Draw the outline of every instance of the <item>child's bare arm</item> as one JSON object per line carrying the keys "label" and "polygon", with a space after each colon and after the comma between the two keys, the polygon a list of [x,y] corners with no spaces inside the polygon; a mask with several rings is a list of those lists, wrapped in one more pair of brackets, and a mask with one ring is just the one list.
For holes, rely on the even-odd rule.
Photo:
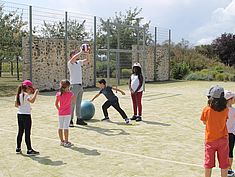
{"label": "child's bare arm", "polygon": [[28,98],[28,100],[30,103],[34,103],[38,94],[39,90],[37,89],[36,89],[32,97],[30,98]]}
{"label": "child's bare arm", "polygon": [[55,105],[57,109],[58,111],[59,109],[59,100],[60,99],[56,98]]}
{"label": "child's bare arm", "polygon": [[76,101],[76,96],[73,95],[72,98],[72,100],[71,101],[73,105]]}
{"label": "child's bare arm", "polygon": [[100,94],[100,93],[96,94],[91,100],[91,102],[95,100]]}
{"label": "child's bare arm", "polygon": [[125,95],[125,92],[117,88],[112,88],[113,90],[118,91],[123,95]]}

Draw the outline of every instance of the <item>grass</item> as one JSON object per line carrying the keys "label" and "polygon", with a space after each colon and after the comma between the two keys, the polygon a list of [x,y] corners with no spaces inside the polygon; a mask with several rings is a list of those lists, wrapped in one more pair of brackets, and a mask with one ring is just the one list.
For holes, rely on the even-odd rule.
{"label": "grass", "polygon": [[18,86],[21,82],[21,80],[17,81],[17,79],[12,77],[7,76],[9,77],[7,77],[3,75],[5,77],[1,77],[0,80],[0,97],[11,96],[16,94],[16,90]]}

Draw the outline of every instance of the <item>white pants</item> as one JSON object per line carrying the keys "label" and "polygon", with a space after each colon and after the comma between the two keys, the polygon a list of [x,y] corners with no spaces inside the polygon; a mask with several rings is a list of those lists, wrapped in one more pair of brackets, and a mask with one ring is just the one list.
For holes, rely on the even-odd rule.
{"label": "white pants", "polygon": [[70,119],[71,121],[71,115],[65,115],[63,116],[59,116],[59,129],[69,129]]}

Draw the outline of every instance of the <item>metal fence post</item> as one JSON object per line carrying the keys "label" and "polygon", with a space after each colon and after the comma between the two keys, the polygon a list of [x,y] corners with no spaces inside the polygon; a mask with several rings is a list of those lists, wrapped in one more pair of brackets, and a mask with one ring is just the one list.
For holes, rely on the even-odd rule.
{"label": "metal fence post", "polygon": [[109,30],[110,26],[109,19],[107,25],[108,25],[107,28],[107,84],[110,84],[110,28]]}
{"label": "metal fence post", "polygon": [[146,64],[145,60],[147,57],[146,58],[145,44],[145,39],[146,41],[145,37],[146,39],[145,32],[145,27],[143,27],[143,58],[142,56],[143,62],[143,80],[144,86],[143,84],[143,89],[145,92],[145,88],[146,74]]}
{"label": "metal fence post", "polygon": [[171,63],[170,59],[171,60],[170,56],[171,48],[171,29],[169,29],[169,34],[168,47],[168,55],[169,65],[168,76],[168,80],[170,80],[170,68],[171,70],[170,66],[170,61]]}
{"label": "metal fence post", "polygon": [[94,16],[94,45],[93,43],[94,49],[94,72],[93,70],[94,74],[94,86],[96,86],[96,58],[97,54],[96,41],[97,43],[96,39],[97,35],[96,37],[96,26],[97,28],[96,23],[96,16]]}
{"label": "metal fence post", "polygon": [[157,79],[157,27],[155,27],[155,31],[154,36],[155,34],[154,39],[154,81],[158,80]]}
{"label": "metal fence post", "polygon": [[[117,75],[117,80],[118,78],[117,82],[117,85],[120,85],[120,74],[121,70],[120,65],[120,54],[119,50],[116,54],[117,56],[117,62],[116,60],[117,64],[117,70],[116,68]],[[117,41],[117,47],[118,51],[120,48],[120,30],[119,32],[120,28],[117,27],[118,32]]]}
{"label": "metal fence post", "polygon": [[68,44],[67,46],[68,40],[68,32],[67,23],[68,17],[68,13],[66,10],[65,15],[65,38],[64,39],[65,49],[64,53],[65,51],[64,55],[65,59],[64,57],[65,61],[65,77],[67,80],[68,75],[67,72],[67,68],[68,54],[67,56],[68,50]]}
{"label": "metal fence post", "polygon": [[29,6],[29,55],[30,69],[30,80],[33,81],[32,72],[32,30],[33,32],[32,27],[33,29],[32,24],[32,6]]}

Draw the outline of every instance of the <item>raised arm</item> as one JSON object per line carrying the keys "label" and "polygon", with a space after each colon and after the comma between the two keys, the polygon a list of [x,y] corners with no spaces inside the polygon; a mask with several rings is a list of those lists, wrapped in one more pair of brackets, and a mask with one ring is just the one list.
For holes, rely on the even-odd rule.
{"label": "raised arm", "polygon": [[84,52],[83,53],[86,57],[86,59],[80,60],[84,63],[82,64],[89,64],[90,62],[90,53]]}
{"label": "raised arm", "polygon": [[79,57],[80,54],[81,56],[82,50],[79,51],[81,52],[79,52],[74,55],[72,56],[74,57],[70,57],[72,58],[68,61],[72,64],[74,64],[77,60]]}
{"label": "raised arm", "polygon": [[91,100],[92,103],[99,95],[100,97],[100,93],[96,94]]}
{"label": "raised arm", "polygon": [[36,89],[32,97],[30,98],[28,98],[28,100],[30,103],[34,103],[38,94],[39,90],[37,89]]}
{"label": "raised arm", "polygon": [[118,91],[123,95],[125,95],[125,92],[117,88],[112,87],[113,90]]}

